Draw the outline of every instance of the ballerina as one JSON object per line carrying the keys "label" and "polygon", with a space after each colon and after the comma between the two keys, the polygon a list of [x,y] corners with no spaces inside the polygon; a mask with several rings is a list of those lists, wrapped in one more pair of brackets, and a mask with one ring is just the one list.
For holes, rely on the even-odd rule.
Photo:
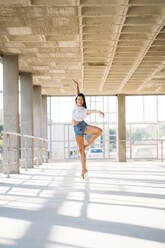
{"label": "ballerina", "polygon": [[[80,93],[79,87],[79,83],[77,81],[73,80],[76,86],[77,90],[77,95],[75,99],[75,103],[74,108],[72,112],[72,123],[74,128],[75,138],[80,154],[82,169],[81,176],[83,180],[87,175],[88,171],[86,167],[86,158],[85,149],[90,146],[93,142],[95,140],[102,134],[102,129],[98,127],[90,125],[89,125],[83,120],[85,119],[87,115],[94,113],[98,113],[101,115],[100,116],[104,117],[104,113],[98,110],[88,110],[87,107],[85,97],[83,93]],[[88,141],[85,145],[84,143],[84,135],[89,135],[87,134],[92,134],[92,138],[88,140]]]}

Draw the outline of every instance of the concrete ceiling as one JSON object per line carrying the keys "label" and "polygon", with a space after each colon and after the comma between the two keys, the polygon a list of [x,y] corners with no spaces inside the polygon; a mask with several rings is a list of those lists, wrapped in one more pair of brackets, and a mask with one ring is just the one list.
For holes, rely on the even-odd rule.
{"label": "concrete ceiling", "polygon": [[96,95],[137,94],[165,94],[165,0],[0,0],[0,50],[1,54],[19,54],[19,71],[33,72],[33,85],[42,85],[42,94],[51,95],[71,95],[75,94],[75,88],[73,87],[72,78],[81,82],[81,89],[87,95]]}

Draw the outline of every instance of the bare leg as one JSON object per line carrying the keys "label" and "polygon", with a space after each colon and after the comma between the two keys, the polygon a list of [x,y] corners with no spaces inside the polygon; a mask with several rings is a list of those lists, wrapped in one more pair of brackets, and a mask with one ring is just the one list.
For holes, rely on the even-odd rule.
{"label": "bare leg", "polygon": [[95,140],[101,135],[102,131],[102,129],[94,126],[89,126],[91,125],[87,126],[86,131],[85,129],[85,134],[92,134],[93,135],[91,139],[88,140],[87,144],[84,145],[85,148],[91,145],[94,141]]}
{"label": "bare leg", "polygon": [[82,167],[82,171],[81,176],[84,180],[84,176],[88,171],[86,167],[86,155],[84,149],[82,150],[84,151],[80,151],[81,161]]}
{"label": "bare leg", "polygon": [[84,137],[82,136],[76,136],[76,140],[80,153],[81,160],[82,170],[81,177],[84,179],[85,172],[86,174],[88,171],[86,167],[86,156],[84,146]]}
{"label": "bare leg", "polygon": [[100,133],[97,134],[92,136],[92,137],[90,140],[89,139],[87,144],[85,144],[85,148],[91,145],[94,141],[95,140],[102,134]]}

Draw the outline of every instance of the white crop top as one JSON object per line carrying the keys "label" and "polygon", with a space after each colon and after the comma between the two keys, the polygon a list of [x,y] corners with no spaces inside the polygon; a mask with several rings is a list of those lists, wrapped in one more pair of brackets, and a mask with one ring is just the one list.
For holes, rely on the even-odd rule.
{"label": "white crop top", "polygon": [[87,109],[86,108],[77,106],[76,102],[74,105],[74,108],[72,112],[72,120],[81,121],[82,121],[86,118],[87,114]]}

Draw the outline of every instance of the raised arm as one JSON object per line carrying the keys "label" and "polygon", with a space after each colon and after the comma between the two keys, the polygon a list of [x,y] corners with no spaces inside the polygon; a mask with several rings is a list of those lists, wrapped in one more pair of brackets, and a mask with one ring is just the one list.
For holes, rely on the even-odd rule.
{"label": "raised arm", "polygon": [[77,90],[77,95],[80,93],[79,84],[77,81],[73,80],[74,84],[75,83]]}
{"label": "raised arm", "polygon": [[103,119],[105,115],[102,111],[97,110],[87,110],[87,115],[89,115],[93,113],[99,113],[101,117],[102,115]]}

